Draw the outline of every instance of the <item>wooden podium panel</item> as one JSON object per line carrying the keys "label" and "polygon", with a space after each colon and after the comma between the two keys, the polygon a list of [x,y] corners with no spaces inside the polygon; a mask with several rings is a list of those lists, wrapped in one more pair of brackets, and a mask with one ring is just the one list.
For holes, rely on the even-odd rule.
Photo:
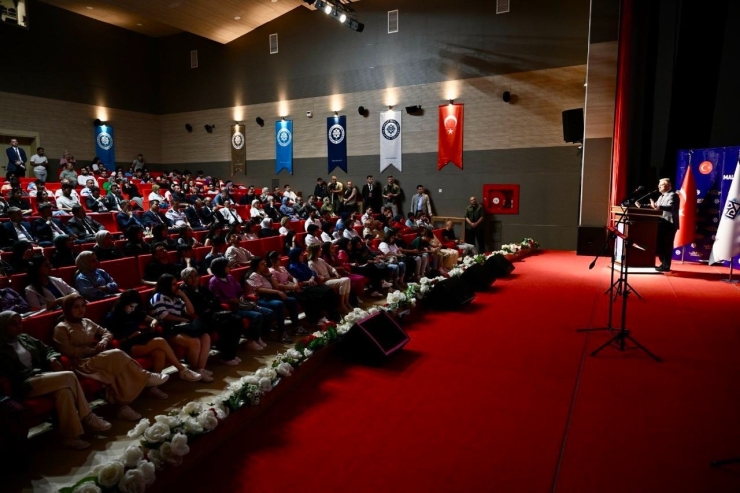
{"label": "wooden podium panel", "polygon": [[[644,250],[634,247],[630,248],[627,267],[646,267],[653,268],[656,264],[656,252],[658,224],[662,219],[662,211],[649,208],[642,208],[630,207],[625,210],[615,205],[612,209],[612,223],[635,244],[645,249]],[[618,238],[615,244],[615,259],[618,264],[622,263],[623,240]],[[618,224],[621,218],[623,223]]]}

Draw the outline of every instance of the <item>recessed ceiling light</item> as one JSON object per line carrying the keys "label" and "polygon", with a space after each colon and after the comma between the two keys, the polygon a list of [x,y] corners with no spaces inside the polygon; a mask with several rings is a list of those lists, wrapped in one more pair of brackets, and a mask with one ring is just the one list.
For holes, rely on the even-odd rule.
{"label": "recessed ceiling light", "polygon": [[143,26],[143,24],[142,23],[138,23],[135,25],[139,26]]}
{"label": "recessed ceiling light", "polygon": [[90,6],[85,7],[89,10],[93,10],[93,8],[94,7]]}
{"label": "recessed ceiling light", "polygon": [[242,18],[239,16],[235,16],[234,18],[235,20],[239,20]]}

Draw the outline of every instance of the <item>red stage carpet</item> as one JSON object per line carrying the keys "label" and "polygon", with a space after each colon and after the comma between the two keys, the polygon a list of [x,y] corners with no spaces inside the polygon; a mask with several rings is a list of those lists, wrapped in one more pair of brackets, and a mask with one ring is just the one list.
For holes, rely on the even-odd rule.
{"label": "red stage carpet", "polygon": [[740,465],[712,470],[709,460],[740,455],[740,331],[737,314],[740,288],[720,282],[717,269],[676,264],[676,272],[667,275],[631,276],[631,283],[644,298],[631,297],[627,324],[636,338],[666,361],[660,365],[636,350],[621,353],[609,347],[595,358],[587,355],[607,339],[607,333],[576,334],[576,328],[605,325],[609,276],[605,258],[590,272],[587,267],[591,259],[568,252],[548,252],[520,261],[512,278],[498,281],[491,291],[480,295],[464,313],[424,313],[407,327],[412,339],[405,349],[380,369],[353,365],[333,357],[291,395],[285,397],[224,445],[168,491],[440,491],[585,492],[740,491]]}

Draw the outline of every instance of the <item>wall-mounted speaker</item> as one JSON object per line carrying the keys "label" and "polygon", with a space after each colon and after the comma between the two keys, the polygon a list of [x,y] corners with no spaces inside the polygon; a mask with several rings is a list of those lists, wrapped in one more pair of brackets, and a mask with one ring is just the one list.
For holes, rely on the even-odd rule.
{"label": "wall-mounted speaker", "polygon": [[407,114],[413,115],[417,115],[422,113],[423,111],[421,105],[415,105],[413,106],[409,106],[405,107]]}
{"label": "wall-mounted speaker", "polygon": [[583,108],[578,108],[576,109],[566,110],[562,112],[563,137],[565,142],[578,143],[582,143],[584,136],[584,119]]}
{"label": "wall-mounted speaker", "polygon": [[186,122],[185,127],[186,131],[190,133],[192,132],[193,128],[191,124],[187,123]]}
{"label": "wall-mounted speaker", "polygon": [[502,98],[505,103],[509,103],[511,100],[511,94],[509,91],[505,91],[502,96]]}
{"label": "wall-mounted speaker", "polygon": [[359,106],[358,108],[358,112],[361,116],[366,117],[368,116],[369,112],[364,106]]}
{"label": "wall-mounted speaker", "polygon": [[263,127],[265,122],[264,121],[261,117],[256,117],[255,121],[259,126]]}

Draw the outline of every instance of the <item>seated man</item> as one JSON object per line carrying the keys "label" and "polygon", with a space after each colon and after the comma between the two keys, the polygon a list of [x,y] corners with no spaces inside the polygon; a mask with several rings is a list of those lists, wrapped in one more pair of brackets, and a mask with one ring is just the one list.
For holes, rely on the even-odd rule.
{"label": "seated man", "polygon": [[168,253],[166,247],[163,243],[159,242],[152,245],[152,259],[146,267],[141,281],[143,285],[153,286],[157,286],[157,280],[164,274],[170,274],[179,280],[180,275],[180,269],[177,264],[169,262]]}
{"label": "seated man", "polygon": [[11,387],[11,397],[17,400],[46,395],[53,396],[56,406],[59,432],[62,438],[62,445],[75,449],[88,448],[91,444],[78,438],[84,433],[84,427],[93,433],[111,429],[111,424],[94,414],[91,410],[76,375],[70,371],[65,371],[60,361],[60,354],[34,337],[23,333],[22,319],[18,314],[6,311],[0,314],[0,338],[3,342],[0,346],[0,375],[8,379]]}
{"label": "seated man", "polygon": [[244,222],[243,220],[232,206],[231,200],[227,199],[223,202],[223,207],[216,212],[217,218],[221,223],[226,224],[230,226],[241,224]]}
{"label": "seated man", "polygon": [[187,216],[184,212],[185,204],[180,201],[174,194],[170,202],[170,207],[167,211],[165,215],[167,219],[169,219],[174,228],[177,228],[178,232],[180,227],[184,226],[189,225]]}
{"label": "seated man", "polygon": [[80,206],[78,205],[72,208],[72,213],[74,217],[69,220],[66,225],[73,234],[76,235],[78,243],[94,242],[96,233],[105,229],[103,225],[99,223],[87,216],[85,210]]}
{"label": "seated man", "polygon": [[285,216],[295,216],[296,212],[294,206],[294,201],[289,197],[284,195],[282,201],[281,205],[279,209],[280,213]]}
{"label": "seated man", "polygon": [[103,199],[104,204],[109,211],[119,211],[121,203],[126,200],[121,193],[119,185],[116,183],[111,183],[109,190],[107,194]]}
{"label": "seated man", "polygon": [[152,228],[158,224],[165,224],[168,228],[172,226],[172,222],[165,214],[160,211],[159,205],[159,201],[155,200],[151,200],[149,206],[149,211],[143,213],[141,217],[141,223],[146,228]]}
{"label": "seated man", "polygon": [[66,183],[62,185],[61,191],[61,195],[57,199],[57,208],[62,211],[71,212],[73,205],[80,205],[79,197],[75,198],[75,195],[73,195],[73,187],[70,183]]}
{"label": "seated man", "polygon": [[73,233],[59,219],[53,218],[53,215],[51,203],[47,202],[41,204],[38,208],[38,212],[41,217],[35,220],[32,226],[32,232],[34,236],[38,241],[39,246],[46,247],[53,246],[53,242],[55,238],[61,235],[71,236]]}
{"label": "seated man", "polygon": [[30,222],[24,221],[21,210],[15,207],[8,208],[9,221],[2,223],[3,237],[3,247],[10,247],[18,241],[20,240],[24,240],[34,244],[37,242],[36,238],[32,235]]}
{"label": "seated man", "polygon": [[131,226],[135,225],[141,227],[143,230],[144,228],[143,224],[139,220],[136,214],[132,211],[130,203],[126,201],[121,204],[121,208],[120,212],[116,216],[116,220],[118,225],[119,231],[125,233]]}
{"label": "seated man", "polygon": [[108,209],[104,201],[100,195],[100,189],[93,185],[90,189],[90,195],[85,197],[85,204],[87,208],[93,212],[108,212]]}
{"label": "seated man", "polygon": [[87,197],[92,195],[92,187],[96,187],[95,182],[96,181],[91,178],[87,178],[84,183],[84,187],[79,193],[80,197],[83,198]]}
{"label": "seated man", "polygon": [[213,221],[213,213],[207,214],[203,206],[203,202],[201,199],[197,199],[193,204],[186,208],[184,212],[190,226],[195,230],[206,230]]}
{"label": "seated man", "polygon": [[27,199],[23,197],[22,190],[19,188],[14,188],[11,192],[10,197],[7,202],[10,207],[15,207],[20,208],[23,216],[30,216],[33,211],[30,203]]}

